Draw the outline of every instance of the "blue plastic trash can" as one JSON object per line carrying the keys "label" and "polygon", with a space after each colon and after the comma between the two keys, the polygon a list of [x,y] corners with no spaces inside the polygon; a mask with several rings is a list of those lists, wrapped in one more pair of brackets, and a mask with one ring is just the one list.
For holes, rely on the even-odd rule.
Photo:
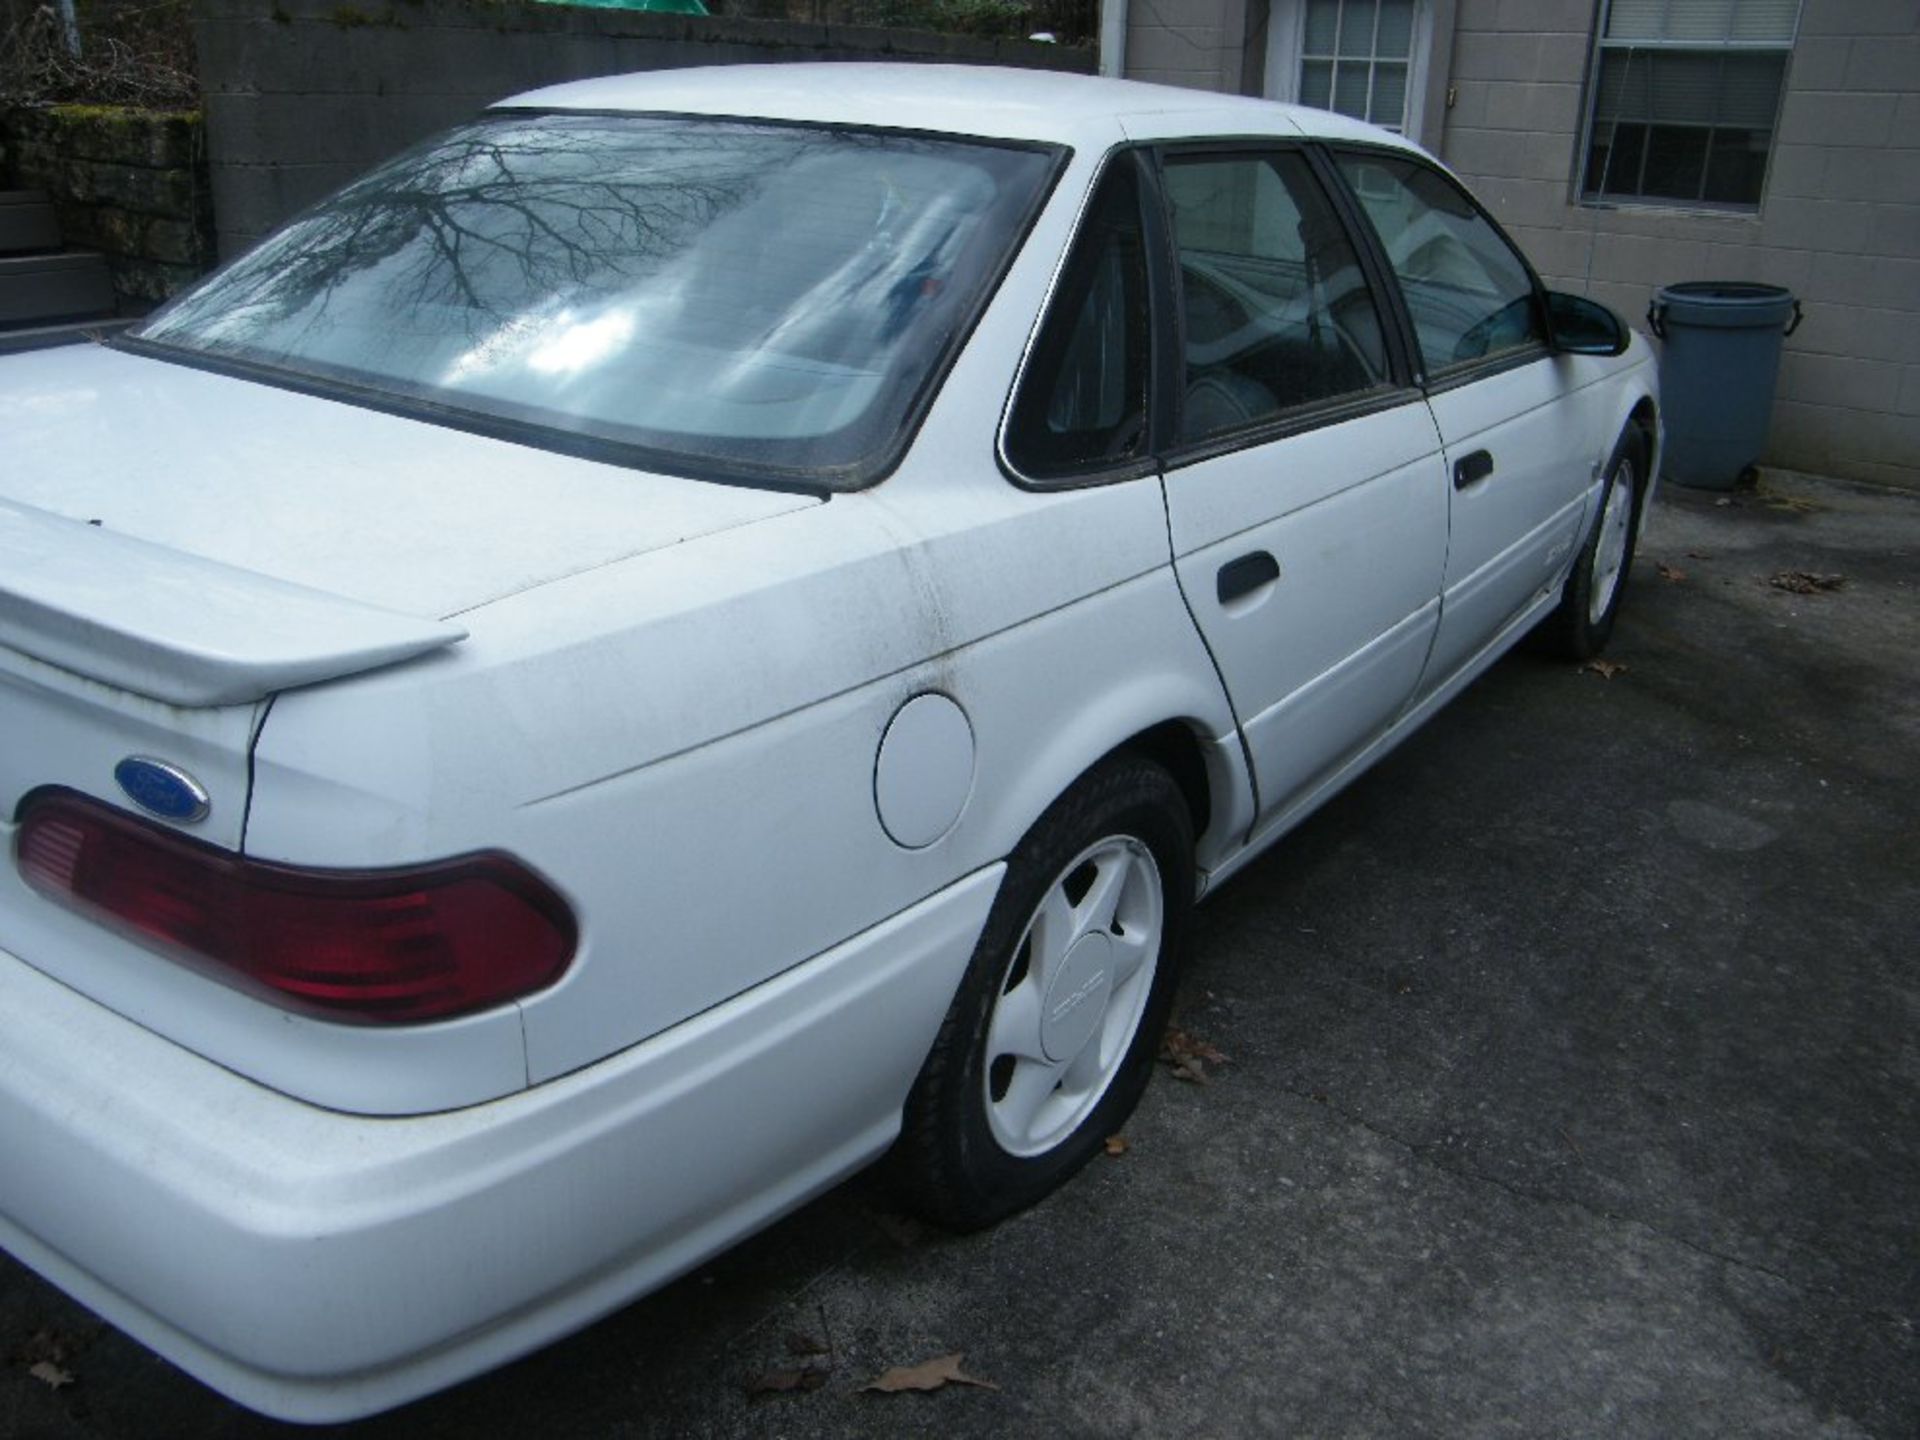
{"label": "blue plastic trash can", "polygon": [[1801,321],[1800,304],[1787,289],[1768,285],[1709,281],[1676,284],[1659,289],[1648,310],[1649,327],[1664,343],[1661,365],[1662,404],[1666,435],[1662,474],[1682,485],[1719,490],[1731,489],[1764,452],[1784,336],[1792,334]]}

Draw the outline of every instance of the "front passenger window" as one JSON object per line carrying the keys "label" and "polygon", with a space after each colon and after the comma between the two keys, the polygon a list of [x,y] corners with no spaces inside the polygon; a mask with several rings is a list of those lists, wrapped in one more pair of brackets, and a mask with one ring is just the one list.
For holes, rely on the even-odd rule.
{"label": "front passenger window", "polygon": [[1380,319],[1347,235],[1300,154],[1276,151],[1263,156],[1170,156],[1164,174],[1179,259],[1185,362],[1181,438],[1196,442],[1236,430],[1300,407],[1363,392],[1389,382],[1389,371]]}
{"label": "front passenger window", "polygon": [[1533,301],[1533,281],[1520,257],[1463,193],[1436,170],[1396,157],[1348,153],[1335,157],[1375,228],[1401,286],[1427,368],[1432,372],[1543,343],[1545,333]]}

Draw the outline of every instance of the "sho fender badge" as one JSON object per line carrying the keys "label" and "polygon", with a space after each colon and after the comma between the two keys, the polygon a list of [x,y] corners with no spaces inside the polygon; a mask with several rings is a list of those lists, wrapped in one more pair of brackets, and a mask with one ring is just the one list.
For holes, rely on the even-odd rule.
{"label": "sho fender badge", "polygon": [[159,817],[179,823],[196,823],[210,813],[209,793],[187,772],[169,763],[145,756],[129,756],[115,765],[114,777],[122,791],[140,808]]}

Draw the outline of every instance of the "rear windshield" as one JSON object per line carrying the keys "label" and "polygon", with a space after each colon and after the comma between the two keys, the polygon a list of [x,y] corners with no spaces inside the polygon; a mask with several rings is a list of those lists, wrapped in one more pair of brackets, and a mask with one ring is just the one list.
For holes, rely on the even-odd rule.
{"label": "rear windshield", "polygon": [[891,465],[948,357],[1036,208],[1054,160],[1042,149],[899,134],[675,117],[499,112],[406,152],[296,220],[146,322],[133,339],[273,378],[329,383],[374,400],[461,418],[633,448],[633,462],[722,478],[764,476],[847,489]]}

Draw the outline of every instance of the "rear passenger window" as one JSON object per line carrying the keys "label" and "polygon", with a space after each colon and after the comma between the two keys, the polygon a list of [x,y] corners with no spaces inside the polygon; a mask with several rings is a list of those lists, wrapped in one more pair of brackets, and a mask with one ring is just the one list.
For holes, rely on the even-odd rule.
{"label": "rear passenger window", "polygon": [[1069,478],[1140,457],[1145,451],[1149,357],[1149,326],[1145,252],[1136,164],[1129,155],[1115,162],[1098,185],[1016,395],[1007,432],[1007,456],[1021,473],[1032,478]]}
{"label": "rear passenger window", "polygon": [[1181,438],[1200,442],[1297,408],[1361,393],[1390,382],[1380,318],[1348,238],[1302,156],[1291,151],[1263,155],[1170,157],[1164,173],[1179,261],[1185,352]]}

